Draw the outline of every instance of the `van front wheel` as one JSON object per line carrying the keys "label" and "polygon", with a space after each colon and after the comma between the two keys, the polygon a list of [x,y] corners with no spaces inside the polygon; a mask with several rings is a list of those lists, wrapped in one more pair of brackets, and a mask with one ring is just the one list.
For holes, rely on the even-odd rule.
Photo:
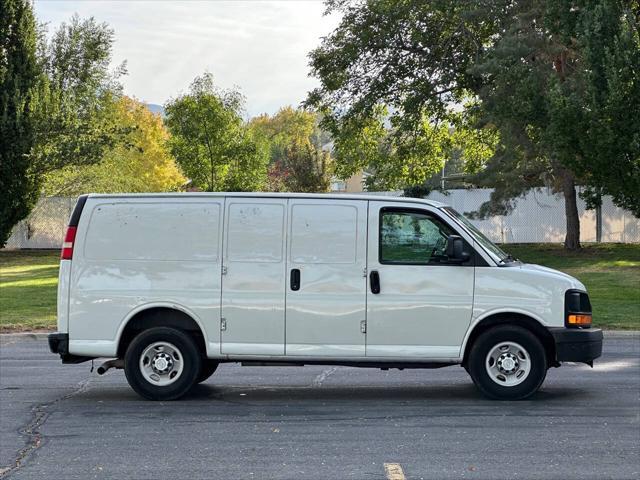
{"label": "van front wheel", "polygon": [[545,350],[539,339],[533,333],[521,327],[504,325],[492,328],[479,336],[474,343],[469,354],[467,368],[477,388],[487,397],[502,400],[517,400],[527,398],[538,390],[546,377],[547,365]]}
{"label": "van front wheel", "polygon": [[165,327],[156,327],[144,331],[136,336],[127,349],[125,356],[125,374],[129,384],[139,395],[150,400],[174,400],[186,394],[196,382],[199,377],[201,369],[201,356],[193,339],[187,334],[177,329]]}

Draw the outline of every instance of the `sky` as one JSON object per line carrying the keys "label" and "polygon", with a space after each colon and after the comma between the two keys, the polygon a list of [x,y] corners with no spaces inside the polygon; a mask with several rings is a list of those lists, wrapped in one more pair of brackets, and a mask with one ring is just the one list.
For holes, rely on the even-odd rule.
{"label": "sky", "polygon": [[114,66],[126,60],[128,73],[122,80],[126,94],[148,103],[163,104],[169,99],[187,91],[190,81],[207,70],[214,75],[216,85],[222,88],[238,88],[247,97],[246,112],[249,117],[264,113],[272,114],[285,105],[299,105],[308,91],[318,85],[318,80],[309,76],[308,53],[320,43],[320,38],[328,34],[337,26],[339,19],[336,15],[324,16],[324,4],[318,0],[286,0],[274,1],[260,0],[210,1],[147,0],[143,1],[107,0],[34,0],[35,10],[39,21],[47,23],[50,32],[77,12],[82,17],[92,17],[101,22],[107,22],[115,31]]}

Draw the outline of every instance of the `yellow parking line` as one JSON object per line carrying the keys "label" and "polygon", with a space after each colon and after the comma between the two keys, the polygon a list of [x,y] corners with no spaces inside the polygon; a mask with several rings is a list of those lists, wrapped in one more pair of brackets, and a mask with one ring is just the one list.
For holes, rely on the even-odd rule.
{"label": "yellow parking line", "polygon": [[387,480],[406,480],[403,470],[400,464],[394,463],[384,463],[384,467]]}

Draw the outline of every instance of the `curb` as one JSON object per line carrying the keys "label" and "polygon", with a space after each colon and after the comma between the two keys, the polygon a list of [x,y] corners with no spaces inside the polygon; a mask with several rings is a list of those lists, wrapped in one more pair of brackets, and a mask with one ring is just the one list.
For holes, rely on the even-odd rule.
{"label": "curb", "polygon": [[605,338],[631,338],[640,337],[640,331],[636,330],[604,330],[603,334]]}
{"label": "curb", "polygon": [[50,332],[18,332],[16,333],[0,333],[0,340],[46,340]]}

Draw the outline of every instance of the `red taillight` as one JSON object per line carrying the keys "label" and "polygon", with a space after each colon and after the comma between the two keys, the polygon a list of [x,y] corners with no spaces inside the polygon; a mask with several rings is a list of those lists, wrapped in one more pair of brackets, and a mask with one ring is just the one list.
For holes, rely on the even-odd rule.
{"label": "red taillight", "polygon": [[73,248],[76,232],[77,227],[73,226],[68,226],[66,232],[63,245],[62,244],[61,259],[64,260],[71,260],[73,255]]}

